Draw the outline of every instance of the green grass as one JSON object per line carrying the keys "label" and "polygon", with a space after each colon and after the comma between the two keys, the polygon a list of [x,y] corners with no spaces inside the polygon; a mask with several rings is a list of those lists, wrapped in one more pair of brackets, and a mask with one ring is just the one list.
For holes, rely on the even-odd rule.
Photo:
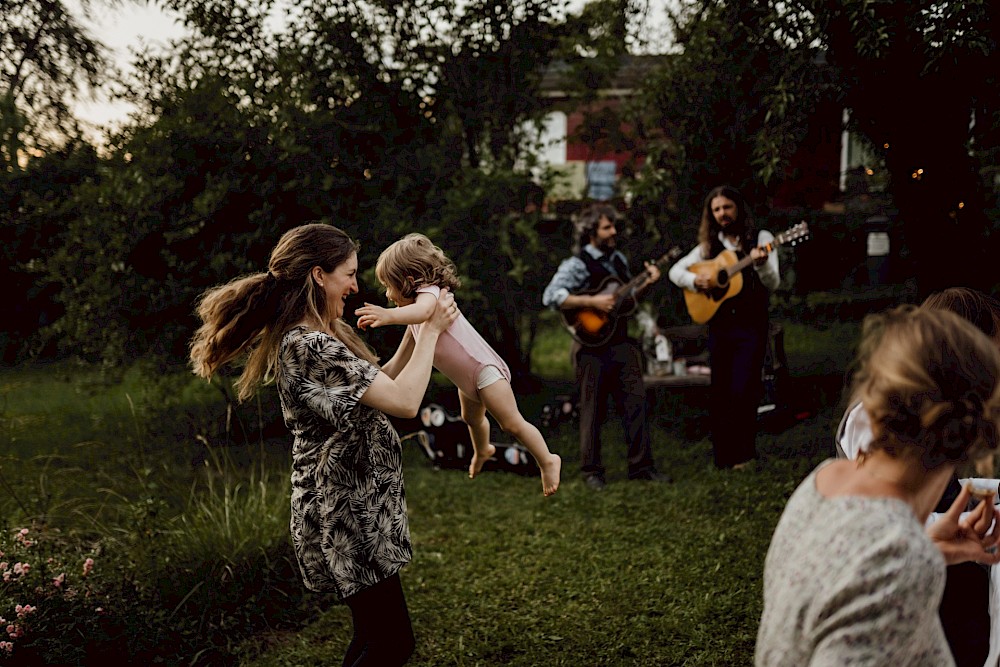
{"label": "green grass", "polygon": [[[548,442],[564,458],[566,475],[558,493],[547,500],[541,496],[538,480],[498,472],[470,481],[459,471],[436,471],[411,447],[406,451],[405,474],[415,556],[401,575],[417,637],[417,650],[411,665],[750,665],[761,606],[761,568],[772,531],[785,500],[803,474],[826,455],[832,415],[827,413],[773,438],[760,438],[764,461],[756,471],[720,472],[711,467],[708,441],[688,441],[661,430],[653,442],[659,464],[677,479],[671,486],[627,481],[618,428],[607,427],[605,451],[609,466],[609,487],[600,495],[587,490],[576,475],[576,438],[569,427]],[[304,632],[287,638],[250,665],[257,667],[328,664],[343,652],[351,635],[348,609],[334,605]]]}
{"label": "green grass", "polygon": [[[471,481],[461,472],[434,470],[411,439],[404,444],[404,465],[415,559],[401,574],[418,641],[411,665],[751,665],[761,601],[761,568],[773,527],[791,490],[818,461],[832,453],[831,433],[838,418],[834,396],[819,396],[810,417],[774,434],[762,433],[758,441],[762,459],[755,468],[733,473],[714,470],[706,427],[704,390],[658,394],[653,404],[654,452],[660,467],[675,476],[671,486],[626,481],[621,429],[614,417],[604,428],[604,452],[610,484],[602,494],[590,493],[578,479],[577,433],[570,423],[546,433],[550,448],[564,457],[563,483],[555,497],[543,499],[538,479],[493,471]],[[288,435],[248,447],[219,448],[227,439],[219,390],[184,377],[162,386],[130,372],[121,384],[101,384],[100,376],[57,365],[0,370],[4,456],[0,461],[0,507],[7,517],[33,516],[112,541],[151,575],[166,620],[199,613],[181,629],[186,642],[211,637],[212,648],[191,664],[224,664],[223,655],[243,654],[246,667],[337,664],[352,634],[347,608],[306,599],[288,560],[287,541]],[[793,375],[842,373],[857,334],[857,323],[810,326],[785,322],[785,349]],[[544,320],[533,358],[536,372],[558,384],[569,378],[569,338],[553,321]],[[526,417],[537,420],[545,392],[517,398]],[[262,628],[259,619],[303,606],[314,605]],[[298,629],[294,619],[313,621]],[[236,590],[253,590],[251,599]]]}
{"label": "green grass", "polygon": [[[654,452],[660,466],[677,480],[669,486],[626,481],[621,431],[614,418],[604,427],[604,453],[611,483],[601,495],[588,491],[578,477],[577,433],[568,423],[547,435],[549,447],[564,458],[563,482],[557,495],[544,499],[537,479],[492,472],[470,482],[461,472],[434,470],[413,446],[407,448],[404,466],[415,558],[401,575],[418,642],[411,666],[566,665],[751,665],[760,610],[762,565],[773,529],[788,495],[813,466],[832,453],[832,432],[839,417],[834,406],[821,404],[813,416],[776,435],[762,433],[758,441],[762,459],[755,469],[735,472],[715,470],[704,422],[705,394],[692,391],[657,397],[654,413]],[[266,654],[245,663],[249,667],[284,667],[335,663],[351,638],[350,615],[345,607],[334,605],[304,631],[278,638]],[[785,346],[794,373],[840,373],[854,343],[858,325],[837,323],[821,328],[786,323]],[[552,328],[537,343],[549,355],[568,356],[567,335]],[[554,377],[565,378],[565,369],[552,360]]]}
{"label": "green grass", "polygon": [[860,327],[859,322],[832,322],[819,325],[811,325],[785,320],[779,320],[784,329],[784,346],[791,370],[794,374],[803,375],[826,374],[843,372],[855,353]]}
{"label": "green grass", "polygon": [[540,315],[538,330],[532,349],[531,357],[532,371],[541,377],[550,378],[562,378],[569,379],[573,377],[570,355],[572,340],[563,327],[562,321],[558,314],[550,310],[544,310]]}

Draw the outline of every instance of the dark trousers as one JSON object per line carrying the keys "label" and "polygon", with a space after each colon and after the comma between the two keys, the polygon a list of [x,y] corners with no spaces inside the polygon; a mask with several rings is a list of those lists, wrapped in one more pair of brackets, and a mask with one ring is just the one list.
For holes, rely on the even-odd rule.
{"label": "dark trousers", "polygon": [[[957,667],[982,667],[988,655],[991,627],[989,608],[989,569],[976,563],[967,562],[946,567],[946,581],[939,610],[942,626]],[[948,511],[962,488],[954,474],[934,511],[941,513]]]}
{"label": "dark trousers", "polygon": [[989,652],[991,626],[989,610],[989,569],[976,563],[962,563],[946,567],[947,577],[939,612],[943,628],[957,667],[983,667]]}
{"label": "dark trousers", "polygon": [[415,640],[398,573],[345,599],[352,614],[354,635],[343,660],[343,667],[397,667],[405,664],[413,653]]}
{"label": "dark trousers", "polygon": [[580,393],[579,406],[581,469],[585,476],[604,477],[605,471],[602,463],[600,433],[606,413],[607,400],[609,396],[614,399],[621,419],[628,449],[628,474],[630,478],[654,469],[647,415],[647,399],[642,373],[642,355],[635,341],[627,340],[598,347],[585,347],[574,344],[573,354],[576,377]]}
{"label": "dark trousers", "polygon": [[725,326],[710,326],[709,341],[711,372],[711,395],[710,418],[715,466],[724,469],[756,458],[757,407],[762,395],[762,373],[767,341],[767,322],[763,321],[763,326],[729,323]]}

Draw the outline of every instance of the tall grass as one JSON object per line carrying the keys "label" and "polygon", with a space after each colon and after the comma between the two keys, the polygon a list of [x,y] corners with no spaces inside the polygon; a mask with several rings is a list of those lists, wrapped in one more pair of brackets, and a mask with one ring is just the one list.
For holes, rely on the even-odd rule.
{"label": "tall grass", "polygon": [[277,470],[268,465],[266,454],[261,452],[258,460],[245,467],[237,466],[224,450],[220,451],[208,447],[209,457],[191,488],[184,511],[178,516],[169,541],[169,548],[179,562],[200,563],[216,562],[228,567],[256,556],[265,555],[287,541],[290,510],[288,496],[288,469]]}
{"label": "tall grass", "polygon": [[[53,634],[79,637],[76,641],[97,647],[96,654],[80,653],[70,661],[74,664],[105,664],[108,654],[136,663],[228,664],[253,631],[289,623],[294,616],[308,616],[301,603],[305,598],[288,550],[287,447],[226,447],[233,417],[217,390],[187,377],[151,379],[134,370],[118,383],[104,383],[98,373],[56,365],[13,369],[0,373],[0,395],[6,399],[0,416],[7,453],[0,464],[0,505],[11,529],[29,525],[46,541],[75,553],[83,544],[98,557],[102,575],[113,567],[118,576],[100,577],[89,608],[53,604],[50,598],[17,640],[9,658],[17,664],[55,664],[66,658]],[[19,592],[0,583],[0,600]],[[100,612],[101,624],[88,622]]]}

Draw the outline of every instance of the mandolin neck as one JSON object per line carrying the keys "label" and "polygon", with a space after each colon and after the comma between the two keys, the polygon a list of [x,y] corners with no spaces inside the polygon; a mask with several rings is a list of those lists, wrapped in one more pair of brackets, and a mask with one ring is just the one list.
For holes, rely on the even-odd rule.
{"label": "mandolin neck", "polygon": [[[646,281],[650,274],[649,269],[646,268],[626,283],[620,286],[615,292],[615,296],[619,297],[628,293],[635,289]],[[668,253],[654,263],[660,269],[673,258],[674,254]]]}

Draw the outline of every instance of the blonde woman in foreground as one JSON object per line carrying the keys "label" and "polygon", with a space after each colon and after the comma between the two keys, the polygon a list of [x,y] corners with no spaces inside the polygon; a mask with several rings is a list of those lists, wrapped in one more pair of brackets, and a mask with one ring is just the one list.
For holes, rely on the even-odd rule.
{"label": "blonde woman in foreground", "polygon": [[938,666],[954,664],[937,614],[945,579],[945,565],[970,560],[992,564],[1000,561],[993,548],[998,536],[982,537],[993,518],[991,503],[981,503],[964,519],[959,519],[969,500],[969,490],[964,488],[949,510],[924,528],[958,463],[998,447],[1000,350],[969,322],[949,311],[906,307],[867,318],[863,328],[860,365],[852,392],[852,403],[860,400],[871,419],[873,440],[867,452],[855,460],[828,460],[816,468],[793,493],[773,534],[764,569],[764,604],[756,650],[757,666],[879,665]]}

